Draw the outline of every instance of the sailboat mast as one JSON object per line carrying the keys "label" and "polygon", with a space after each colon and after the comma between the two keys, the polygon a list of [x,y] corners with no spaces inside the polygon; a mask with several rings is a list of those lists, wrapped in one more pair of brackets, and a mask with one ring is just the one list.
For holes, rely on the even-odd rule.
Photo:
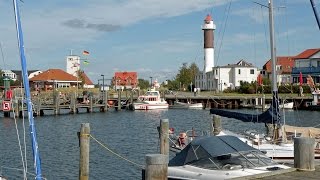
{"label": "sailboat mast", "polygon": [[42,180],[41,167],[40,155],[39,153],[36,135],[36,131],[34,123],[34,119],[32,109],[31,95],[30,91],[28,75],[26,63],[26,59],[24,49],[24,45],[23,36],[20,18],[19,9],[16,0],[13,0],[13,2],[15,17],[17,35],[19,51],[20,55],[22,71],[23,84],[24,86],[26,96],[26,100],[28,112],[29,125],[32,144],[33,156],[36,176],[35,179],[37,180]]}
{"label": "sailboat mast", "polygon": [[273,93],[272,103],[274,114],[277,116],[273,117],[273,121],[276,122],[280,123],[279,101],[278,94],[277,82],[276,63],[276,49],[274,35],[274,26],[273,7],[273,0],[269,0],[269,15],[270,41],[271,58],[272,72],[272,80],[271,78],[272,84]]}
{"label": "sailboat mast", "polygon": [[274,25],[273,8],[273,1],[271,0],[269,0],[269,18],[270,24],[269,22],[270,38],[270,45],[271,55],[272,73],[272,84],[273,92],[278,91],[277,88],[277,83],[276,66],[276,50],[274,36]]}

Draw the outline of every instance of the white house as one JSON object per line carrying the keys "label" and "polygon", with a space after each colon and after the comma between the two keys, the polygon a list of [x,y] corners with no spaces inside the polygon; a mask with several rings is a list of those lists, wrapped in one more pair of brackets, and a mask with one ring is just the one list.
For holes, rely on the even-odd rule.
{"label": "white house", "polygon": [[[235,87],[239,87],[241,81],[245,82],[249,82],[256,81],[257,77],[260,72],[258,68],[253,66],[253,65],[241,59],[238,63],[234,64],[229,64],[225,66],[221,66],[213,67],[211,72],[209,72],[205,74],[200,74],[195,77],[196,87],[199,87],[204,90],[210,90],[218,92],[220,92],[228,88],[230,88],[234,89]],[[201,79],[206,79],[206,82],[202,82],[204,81]],[[202,77],[206,76],[206,78]]]}

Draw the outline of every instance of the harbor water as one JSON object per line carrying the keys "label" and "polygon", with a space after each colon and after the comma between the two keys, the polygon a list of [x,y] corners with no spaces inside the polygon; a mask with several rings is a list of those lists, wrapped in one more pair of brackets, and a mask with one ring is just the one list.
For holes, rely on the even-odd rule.
{"label": "harbor water", "polygon": [[[170,109],[168,110],[136,111],[118,111],[111,110],[104,113],[86,113],[71,115],[50,116],[36,117],[35,120],[42,167],[43,176],[49,179],[56,179],[73,180],[78,179],[79,167],[79,141],[77,136],[81,123],[90,123],[91,131],[91,135],[110,149],[116,153],[121,155],[127,159],[138,164],[138,166],[118,157],[111,153],[91,138],[90,143],[90,179],[141,179],[141,168],[145,163],[145,155],[159,153],[159,142],[157,128],[161,119],[169,119],[170,127],[174,128],[176,133],[194,128],[196,132],[204,134],[209,131],[212,118],[208,110],[194,110]],[[15,123],[15,119],[1,117],[0,124],[0,174],[10,179],[22,179],[23,175],[22,171],[20,171],[23,167]],[[286,124],[301,126],[318,126],[320,123],[320,112],[312,111],[285,111],[284,115]],[[222,118],[222,124],[223,128],[240,133],[246,130],[250,130],[255,129],[263,133],[265,129],[264,124],[254,123],[245,123],[232,119]],[[26,143],[28,173],[34,173],[30,141],[29,128],[27,119],[25,119],[26,129],[25,139]],[[17,119],[17,126],[21,143],[24,141],[23,119]],[[259,113],[260,111],[245,109],[232,111],[240,111],[246,113]],[[28,175],[30,180],[33,175]],[[21,149],[24,150],[24,144]]]}

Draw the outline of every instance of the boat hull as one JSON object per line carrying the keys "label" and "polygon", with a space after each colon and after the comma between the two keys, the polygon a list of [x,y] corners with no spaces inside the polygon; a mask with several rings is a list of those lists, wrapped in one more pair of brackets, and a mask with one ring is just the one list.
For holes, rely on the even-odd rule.
{"label": "boat hull", "polygon": [[179,102],[175,102],[174,104],[169,106],[170,109],[201,109],[203,108],[203,104],[201,103],[187,103]]}
{"label": "boat hull", "polygon": [[288,169],[288,167],[283,165],[279,165],[271,166],[261,167],[250,169],[242,169],[242,168],[234,170],[214,170],[204,169],[189,165],[186,165],[182,166],[168,167],[168,179],[197,179],[202,180],[223,179],[229,179],[248,176],[270,172],[267,168],[273,168],[277,167],[280,169]]}
{"label": "boat hull", "polygon": [[134,110],[147,110],[162,109],[168,109],[169,107],[169,105],[167,104],[156,104],[140,103],[134,103],[133,106]]}

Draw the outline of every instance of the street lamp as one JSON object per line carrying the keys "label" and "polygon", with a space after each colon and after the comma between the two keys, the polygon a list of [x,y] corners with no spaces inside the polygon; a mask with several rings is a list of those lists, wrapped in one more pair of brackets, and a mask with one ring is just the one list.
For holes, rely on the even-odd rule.
{"label": "street lamp", "polygon": [[150,77],[150,85],[152,89],[152,78],[154,77]]}
{"label": "street lamp", "polygon": [[102,76],[102,84],[103,98],[103,102],[105,102],[105,98],[103,97],[105,97],[105,93],[104,88],[105,88],[104,83],[104,75],[100,75]]}

